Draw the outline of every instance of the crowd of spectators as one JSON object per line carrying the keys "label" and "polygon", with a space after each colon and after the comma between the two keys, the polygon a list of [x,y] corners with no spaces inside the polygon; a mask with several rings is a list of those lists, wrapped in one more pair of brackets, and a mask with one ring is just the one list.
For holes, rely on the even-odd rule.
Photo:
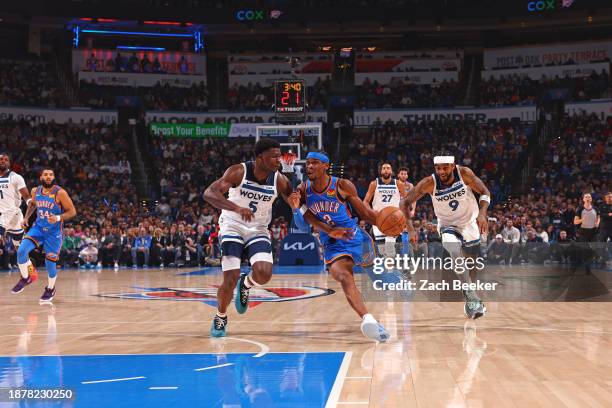
{"label": "crowd of spectators", "polygon": [[461,89],[459,83],[452,81],[435,82],[425,85],[407,83],[401,80],[396,80],[386,84],[382,84],[367,78],[362,85],[357,86],[357,96],[356,107],[369,109],[372,108],[395,108],[430,107],[434,108],[449,107],[461,104]]}
{"label": "crowd of spectators", "polygon": [[[526,151],[528,140],[534,132],[532,125],[517,123],[497,124],[438,120],[414,122],[406,122],[402,120],[397,122],[388,121],[384,123],[378,121],[369,127],[355,130],[348,146],[346,169],[348,177],[354,181],[361,196],[365,195],[369,182],[377,177],[379,164],[383,161],[391,163],[394,169],[405,167],[409,169],[409,179],[415,183],[433,172],[432,159],[439,152],[448,151],[453,152],[458,163],[471,167],[487,184],[495,201],[503,201],[509,193],[512,180],[507,176],[514,172],[517,166],[524,165],[521,161]],[[429,204],[417,207],[417,212],[422,212],[425,218],[433,220],[433,212]]]}
{"label": "crowd of spectators", "polygon": [[0,58],[0,106],[5,105],[34,106],[52,108],[67,106],[67,101],[54,69],[50,62],[42,60],[16,60]]}
{"label": "crowd of spectators", "polygon": [[[481,106],[531,105],[536,103],[541,99],[549,99],[558,98],[573,101],[581,101],[599,98],[609,98],[612,94],[612,84],[609,79],[609,74],[602,70],[601,74],[594,72],[589,76],[581,78],[559,77],[549,78],[544,76],[539,80],[534,80],[525,75],[516,74],[501,76],[497,79],[481,80],[480,87]],[[550,96],[544,93],[549,90]]]}
{"label": "crowd of spectators", "polygon": [[112,86],[100,85],[82,80],[79,85],[80,103],[84,106],[100,109],[114,108],[118,96],[134,95],[140,97],[146,110],[161,111],[208,111],[209,107],[209,92],[203,81],[188,88],[171,86],[167,84],[162,85],[159,83],[152,87],[140,87]]}

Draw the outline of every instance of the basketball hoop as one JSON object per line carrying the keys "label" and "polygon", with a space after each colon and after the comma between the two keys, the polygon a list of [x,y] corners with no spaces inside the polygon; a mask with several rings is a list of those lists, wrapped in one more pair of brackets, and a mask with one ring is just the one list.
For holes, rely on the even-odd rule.
{"label": "basketball hoop", "polygon": [[294,164],[297,158],[297,155],[295,154],[290,150],[281,155],[282,172],[285,173],[293,173],[294,171]]}

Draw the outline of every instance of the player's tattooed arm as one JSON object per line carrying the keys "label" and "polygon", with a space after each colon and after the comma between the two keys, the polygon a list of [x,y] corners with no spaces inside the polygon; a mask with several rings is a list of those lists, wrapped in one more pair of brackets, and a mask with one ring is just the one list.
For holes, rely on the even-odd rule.
{"label": "player's tattooed arm", "polygon": [[77,212],[75,207],[71,199],[65,189],[60,189],[57,193],[56,199],[65,211],[59,216],[59,219],[54,216],[49,216],[48,222],[52,224],[56,222],[65,221],[69,220],[76,216]]}
{"label": "player's tattooed arm", "polygon": [[350,204],[357,213],[361,219],[373,225],[376,225],[376,218],[378,213],[365,204],[359,197],[356,189],[353,183],[346,179],[339,179],[337,186],[338,192],[341,197]]}
{"label": "player's tattooed arm", "polygon": [[242,164],[236,164],[229,167],[225,172],[222,177],[213,182],[204,192],[204,199],[214,207],[220,209],[236,212],[241,216],[244,221],[248,222],[252,219],[253,213],[251,209],[238,206],[238,205],[228,200],[225,195],[231,187],[235,187],[240,184],[244,175],[244,169]]}
{"label": "player's tattooed arm", "polygon": [[35,198],[36,188],[32,188],[30,195],[32,197],[28,204],[24,218],[23,222],[23,226],[25,227],[29,226],[29,220],[32,215],[36,209],[36,203]]}
{"label": "player's tattooed arm", "polygon": [[480,230],[480,232],[484,234],[488,232],[488,223],[487,212],[490,201],[490,192],[482,180],[477,176],[474,173],[470,168],[462,166],[459,169],[462,178],[466,184],[474,191],[480,194],[479,205],[479,214],[477,220],[476,220]]}
{"label": "player's tattooed arm", "polygon": [[414,215],[414,209],[418,200],[426,194],[432,194],[434,189],[433,180],[431,177],[425,177],[416,186],[408,191],[405,196],[400,202],[400,209],[404,212],[407,221],[406,226],[406,230],[408,231],[411,241],[416,241],[416,234],[412,222],[412,218]]}
{"label": "player's tattooed arm", "polygon": [[365,196],[363,201],[368,207],[372,208],[372,202],[373,198],[376,188],[376,183],[375,181],[371,181],[369,185],[368,190]]}

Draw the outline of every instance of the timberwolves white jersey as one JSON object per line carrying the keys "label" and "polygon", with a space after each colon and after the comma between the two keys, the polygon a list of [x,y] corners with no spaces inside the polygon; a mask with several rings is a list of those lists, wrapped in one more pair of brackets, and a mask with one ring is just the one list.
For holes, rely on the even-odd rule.
{"label": "timberwolves white jersey", "polygon": [[442,226],[460,226],[468,224],[475,221],[478,216],[479,210],[478,204],[471,188],[465,184],[461,177],[459,170],[460,166],[456,166],[453,173],[454,177],[454,181],[452,185],[448,186],[444,186],[439,178],[436,174],[432,174],[435,183],[432,197],[432,201],[435,214],[438,219],[438,224]]}
{"label": "timberwolves white jersey", "polygon": [[271,221],[272,215],[272,206],[277,196],[277,180],[278,172],[271,174],[263,185],[256,181],[254,174],[254,162],[241,163],[244,169],[244,175],[241,182],[238,186],[230,188],[228,194],[228,200],[244,208],[250,208],[253,212],[253,216],[250,222],[245,222],[238,213],[222,209],[220,223],[226,223],[231,220],[232,223],[238,223],[249,228],[264,227],[266,228]]}
{"label": "timberwolves white jersey", "polygon": [[372,204],[372,208],[377,211],[390,206],[399,207],[400,199],[400,192],[398,186],[398,181],[392,178],[390,184],[385,184],[381,178],[376,178],[376,189],[373,196]]}
{"label": "timberwolves white jersey", "polygon": [[6,212],[11,213],[20,212],[21,199],[21,194],[19,190],[26,187],[23,177],[14,172],[10,171],[8,175],[4,177],[0,177],[0,214]]}

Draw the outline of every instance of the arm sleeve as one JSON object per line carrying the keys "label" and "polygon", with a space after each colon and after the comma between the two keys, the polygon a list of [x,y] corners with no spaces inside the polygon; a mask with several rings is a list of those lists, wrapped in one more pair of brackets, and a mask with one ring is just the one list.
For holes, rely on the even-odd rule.
{"label": "arm sleeve", "polygon": [[302,206],[302,207],[297,209],[293,211],[293,219],[297,228],[301,231],[305,232],[309,230],[309,225],[306,221],[303,216],[306,210],[306,206]]}

